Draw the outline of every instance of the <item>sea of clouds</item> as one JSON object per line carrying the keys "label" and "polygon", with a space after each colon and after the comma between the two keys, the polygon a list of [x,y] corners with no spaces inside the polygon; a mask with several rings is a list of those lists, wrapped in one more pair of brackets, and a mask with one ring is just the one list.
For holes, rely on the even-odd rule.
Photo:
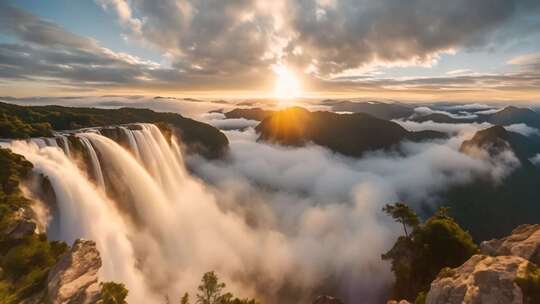
{"label": "sea of clouds", "polygon": [[[117,97],[71,99],[73,106],[119,107],[123,106],[142,107],[179,113],[211,124],[223,130],[230,142],[230,153],[225,159],[210,161],[195,155],[186,156],[185,162],[195,186],[187,187],[182,198],[190,201],[178,205],[178,210],[171,210],[166,235],[171,241],[158,240],[150,242],[140,235],[132,239],[137,250],[165,252],[166,256],[151,260],[144,272],[153,282],[171,282],[172,294],[187,286],[194,286],[202,272],[217,269],[233,291],[239,295],[259,297],[269,303],[292,303],[307,302],[320,294],[331,294],[349,303],[381,303],[389,293],[393,279],[389,264],[381,260],[381,255],[390,249],[398,236],[402,234],[401,227],[381,211],[384,205],[400,201],[407,202],[417,210],[434,209],[440,201],[440,194],[453,186],[466,184],[478,177],[491,178],[495,184],[519,165],[512,152],[501,153],[495,159],[483,153],[471,156],[458,151],[462,142],[470,138],[479,130],[489,127],[487,123],[444,124],[429,121],[420,123],[404,119],[394,120],[408,130],[436,130],[448,133],[450,138],[418,143],[404,142],[393,151],[373,151],[360,158],[345,157],[320,146],[309,144],[304,147],[285,147],[259,141],[254,128],[258,122],[244,119],[226,119],[223,113],[208,111],[233,109],[234,105],[205,101]],[[459,111],[458,117],[471,117],[475,111],[489,111],[498,109],[482,105],[443,109],[424,106],[417,113]],[[539,130],[520,124],[509,126],[510,130],[529,136],[537,134]],[[151,222],[155,230],[166,221],[162,219]],[[25,104],[43,104],[43,100],[32,100]],[[178,243],[176,234],[190,234],[179,238],[186,241]],[[190,273],[185,277],[178,277],[178,273]],[[176,211],[183,216],[173,217]],[[50,105],[55,100],[46,100]]]}

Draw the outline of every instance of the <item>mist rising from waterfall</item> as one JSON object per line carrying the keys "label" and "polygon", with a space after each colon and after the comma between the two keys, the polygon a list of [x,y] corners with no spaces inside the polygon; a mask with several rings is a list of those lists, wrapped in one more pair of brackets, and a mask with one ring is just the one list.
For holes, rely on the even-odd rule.
{"label": "mist rising from waterfall", "polygon": [[[95,240],[104,262],[101,276],[103,280],[113,280],[126,283],[130,291],[129,303],[162,303],[165,296],[177,300],[184,291],[194,291],[203,273],[210,270],[216,270],[232,292],[245,296],[262,296],[275,299],[282,283],[292,279],[297,271],[294,250],[286,235],[271,229],[259,229],[248,226],[242,217],[234,213],[221,210],[213,194],[209,193],[203,184],[186,172],[180,150],[174,138],[169,144],[156,126],[142,124],[130,129],[124,127],[116,128],[114,136],[102,130],[115,140],[101,134],[99,129],[69,135],[71,140],[78,140],[82,149],[77,157],[72,144],[66,144],[65,134],[53,139],[37,139],[13,142],[10,147],[15,152],[25,156],[35,167],[34,173],[47,177],[54,192],[56,205],[49,225],[51,238],[71,242],[80,237]],[[301,291],[307,286],[300,281],[295,283]],[[34,196],[39,198],[41,189],[34,188]],[[121,136],[127,144],[121,146]],[[260,291],[262,285],[266,290]]]}
{"label": "mist rising from waterfall", "polygon": [[380,254],[389,249],[400,228],[381,212],[382,205],[406,197],[427,197],[451,184],[468,182],[477,174],[491,174],[491,163],[473,159],[458,152],[454,141],[406,146],[407,156],[374,155],[355,161],[338,157],[319,147],[290,149],[256,143],[248,131],[237,136],[231,133],[232,157],[223,163],[199,159],[190,162],[193,168],[206,182],[186,171],[182,153],[175,138],[166,139],[155,125],[137,124],[57,134],[55,138],[38,138],[27,141],[14,141],[8,147],[34,164],[36,177],[45,176],[50,183],[54,198],[44,188],[47,183],[27,185],[29,194],[49,205],[48,235],[52,238],[72,243],[77,237],[95,240],[104,262],[100,279],[125,283],[129,289],[129,303],[163,303],[167,297],[174,302],[185,292],[195,292],[203,272],[215,270],[231,292],[243,297],[256,297],[268,303],[308,303],[316,294],[329,293],[350,302],[379,303],[391,281],[389,266],[380,260]]}

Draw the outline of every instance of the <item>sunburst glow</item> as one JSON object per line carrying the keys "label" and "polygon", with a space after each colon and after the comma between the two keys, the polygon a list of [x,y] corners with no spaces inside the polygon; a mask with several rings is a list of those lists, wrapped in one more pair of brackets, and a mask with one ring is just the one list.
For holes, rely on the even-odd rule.
{"label": "sunburst glow", "polygon": [[282,65],[273,66],[273,70],[276,75],[276,79],[274,91],[274,97],[281,100],[285,100],[292,99],[300,97],[302,92],[300,83],[298,79],[294,73],[286,67]]}

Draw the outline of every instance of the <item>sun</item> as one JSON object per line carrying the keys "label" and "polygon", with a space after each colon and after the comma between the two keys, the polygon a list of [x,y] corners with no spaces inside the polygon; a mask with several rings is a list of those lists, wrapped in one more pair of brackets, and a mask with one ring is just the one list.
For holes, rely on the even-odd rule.
{"label": "sun", "polygon": [[298,79],[294,73],[286,67],[282,65],[277,65],[273,67],[273,70],[276,75],[276,80],[274,90],[274,97],[280,100],[287,100],[294,99],[300,97],[302,92],[300,83]]}

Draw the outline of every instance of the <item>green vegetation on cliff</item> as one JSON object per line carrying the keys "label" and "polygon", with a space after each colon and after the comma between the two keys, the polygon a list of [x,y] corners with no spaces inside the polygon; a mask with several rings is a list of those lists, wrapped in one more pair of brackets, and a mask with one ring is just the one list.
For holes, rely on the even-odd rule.
{"label": "green vegetation on cliff", "polygon": [[0,149],[0,229],[4,229],[10,215],[11,215],[20,208],[28,205],[29,204],[28,200],[24,198],[18,188],[20,180],[28,174],[32,168],[32,164],[24,159],[23,157],[13,153],[6,149]]}
{"label": "green vegetation on cliff", "polygon": [[127,299],[128,291],[123,283],[121,284],[113,282],[106,282],[100,284],[101,288],[101,300],[100,304],[127,304],[126,297]]}
{"label": "green vegetation on cliff", "polygon": [[55,106],[21,106],[4,103],[0,103],[0,138],[24,138],[44,136],[49,136],[53,130],[66,130],[109,125],[135,123],[166,123],[172,125],[178,133],[189,152],[199,153],[208,158],[217,158],[223,155],[228,149],[228,141],[225,135],[217,129],[207,124],[190,119],[174,113],[167,113],[155,112],[151,110],[130,108],[112,109],[82,108]]}
{"label": "green vegetation on cliff", "polygon": [[524,302],[522,303],[529,304],[540,303],[540,269],[536,264],[530,263],[526,269],[525,273],[519,274],[517,278],[516,277],[516,282],[523,292],[524,296]]}
{"label": "green vegetation on cliff", "polygon": [[15,154],[5,149],[0,149],[0,303],[19,303],[24,299],[35,295],[44,290],[49,269],[57,262],[60,256],[67,248],[66,244],[59,242],[49,242],[45,235],[34,234],[35,225],[30,221],[30,201],[24,198],[19,188],[20,181],[25,178],[33,166],[21,156]]}
{"label": "green vegetation on cliff", "polygon": [[393,205],[387,205],[383,210],[403,225],[405,230],[408,226],[412,232],[398,238],[391,250],[382,255],[382,259],[391,261],[393,271],[396,279],[393,292],[393,297],[399,299],[406,299],[413,302],[421,292],[428,292],[431,283],[440,271],[447,267],[456,267],[462,264],[479,250],[478,249],[469,233],[465,231],[447,214],[448,210],[442,207],[437,213],[422,224],[420,224],[418,219],[412,210],[404,204],[398,203]]}

